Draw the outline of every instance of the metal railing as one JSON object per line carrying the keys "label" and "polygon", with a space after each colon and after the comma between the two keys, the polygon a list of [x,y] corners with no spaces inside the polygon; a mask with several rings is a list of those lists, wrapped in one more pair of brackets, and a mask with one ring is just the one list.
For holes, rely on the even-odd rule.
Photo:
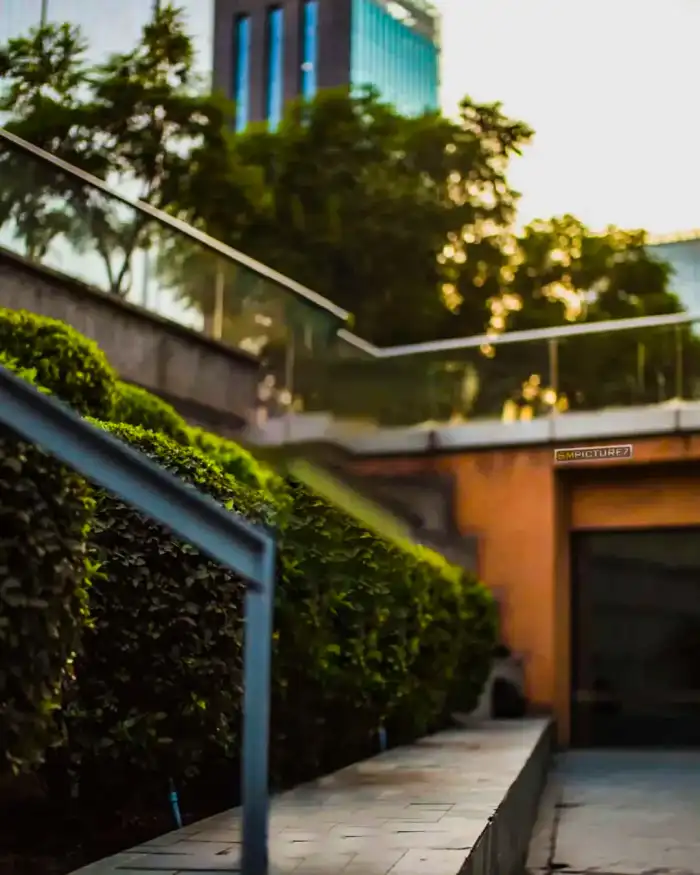
{"label": "metal railing", "polygon": [[498,333],[493,333],[404,345],[385,347],[378,347],[352,333],[345,329],[339,329],[338,336],[344,341],[372,358],[385,359],[401,358],[418,355],[428,355],[479,349],[483,347],[525,343],[536,341],[558,341],[581,336],[606,334],[654,328],[685,325],[700,319],[700,313],[679,312],[669,314],[581,323],[537,329]]}
{"label": "metal railing", "polygon": [[152,462],[144,455],[84,420],[65,405],[42,393],[0,365],[0,422],[156,521],[199,548],[220,564],[240,575],[247,584],[244,614],[244,673],[242,794],[243,802],[242,861],[244,875],[263,875],[267,870],[268,790],[268,742],[272,621],[275,575],[275,539],[271,533],[254,526]]}
{"label": "metal railing", "polygon": [[221,242],[190,225],[140,200],[130,197],[96,177],[70,164],[0,127],[0,139],[44,163],[49,164],[56,170],[85,184],[96,191],[102,192],[107,198],[119,201],[124,205],[187,237],[209,250],[252,271],[257,275],[281,287],[292,295],[332,317],[339,322],[346,322],[349,318],[349,313],[331,302],[326,298],[246,255]]}

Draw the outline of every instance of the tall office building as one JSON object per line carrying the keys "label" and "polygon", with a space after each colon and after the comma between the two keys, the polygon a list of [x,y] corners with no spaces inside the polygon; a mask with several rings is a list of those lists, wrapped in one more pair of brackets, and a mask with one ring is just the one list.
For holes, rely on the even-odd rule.
{"label": "tall office building", "polygon": [[237,103],[237,126],[240,130],[250,121],[267,121],[274,127],[279,121],[286,101],[301,96],[310,98],[320,89],[345,86],[375,85],[383,98],[404,114],[418,114],[427,109],[437,109],[439,99],[439,16],[428,0],[215,0],[214,49],[214,83]]}

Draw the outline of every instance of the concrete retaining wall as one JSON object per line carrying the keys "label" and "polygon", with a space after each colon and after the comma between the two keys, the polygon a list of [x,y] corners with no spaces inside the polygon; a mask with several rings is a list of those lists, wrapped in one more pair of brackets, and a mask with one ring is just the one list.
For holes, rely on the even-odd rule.
{"label": "concrete retaining wall", "polygon": [[503,799],[490,822],[473,848],[460,871],[460,875],[517,875],[524,870],[530,841],[537,818],[538,808],[552,761],[555,740],[554,725],[550,724],[538,741],[529,758]]}

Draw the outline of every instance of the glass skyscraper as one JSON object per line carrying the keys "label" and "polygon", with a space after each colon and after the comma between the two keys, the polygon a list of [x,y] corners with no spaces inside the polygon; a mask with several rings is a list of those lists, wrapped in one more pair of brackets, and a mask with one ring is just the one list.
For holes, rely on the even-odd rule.
{"label": "glass skyscraper", "polygon": [[[175,0],[182,9],[197,51],[197,69],[209,83],[213,72],[215,85],[237,103],[236,127],[243,130],[250,121],[266,121],[273,127],[280,122],[285,102],[300,96],[311,99],[320,88],[373,86],[402,113],[413,114],[439,107],[439,17],[428,0]],[[126,51],[136,43],[145,23],[153,13],[153,0],[45,0],[48,20],[80,24],[89,45],[89,60],[98,61],[115,52]],[[29,30],[40,21],[43,0],[0,0],[0,42]]]}
{"label": "glass skyscraper", "polygon": [[[383,98],[405,114],[412,115],[439,108],[439,18],[433,6],[426,0],[215,0],[214,53],[214,78],[216,85],[246,109],[237,113],[239,130],[251,121],[266,121],[273,127],[279,123],[285,101],[299,97],[312,98],[319,89],[344,86],[354,88],[374,86]],[[245,41],[240,35],[243,27],[246,35]]]}
{"label": "glass skyscraper", "polygon": [[425,26],[418,28],[416,19],[411,13],[411,6],[391,2],[381,3],[376,0],[353,0],[352,13],[350,82],[358,86],[370,84],[376,87],[384,99],[394,105],[403,115],[415,115],[438,107],[439,77],[439,57],[435,30]]}

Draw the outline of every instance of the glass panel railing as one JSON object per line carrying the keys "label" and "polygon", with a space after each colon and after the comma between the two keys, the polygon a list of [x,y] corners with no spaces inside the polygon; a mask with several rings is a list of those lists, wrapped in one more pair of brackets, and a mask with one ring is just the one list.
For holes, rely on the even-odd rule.
{"label": "glass panel railing", "polygon": [[213,241],[207,246],[202,235],[122,197],[81,172],[62,168],[29,146],[19,146],[4,136],[0,140],[0,246],[30,261],[81,282],[253,355],[286,361],[293,337],[301,340],[308,356],[324,346],[344,322],[345,313],[312,293],[300,294],[297,286],[264,267]]}
{"label": "glass panel railing", "polygon": [[620,334],[603,334],[566,338],[558,342],[557,388],[567,408],[574,410],[595,410],[608,407],[633,406],[667,400],[672,397],[674,380],[673,329],[663,328],[644,331],[633,331]]}
{"label": "glass panel railing", "polygon": [[664,325],[561,338],[557,342],[556,386],[562,410],[589,411],[660,404],[698,399],[700,371],[700,339],[696,321],[678,325]]}
{"label": "glass panel railing", "polygon": [[300,409],[309,412],[327,410],[338,420],[364,420],[378,427],[402,427],[426,424],[434,425],[513,415],[529,405],[534,416],[545,412],[542,397],[549,382],[548,346],[543,342],[531,342],[526,344],[490,345],[444,354],[426,354],[369,360],[336,360],[328,363],[322,374],[318,374],[316,364],[309,360],[300,362],[295,375],[294,387]]}
{"label": "glass panel railing", "polygon": [[[665,321],[685,320],[679,324],[647,324],[563,327],[545,336],[519,338],[514,334],[498,338],[467,339],[446,351],[422,351],[412,354],[377,350],[372,357],[339,341],[322,360],[297,355],[294,367],[292,417],[297,434],[307,439],[313,434],[306,425],[315,417],[319,435],[355,434],[358,428],[427,427],[483,421],[515,422],[572,411],[590,411],[665,403],[675,400],[700,400],[700,335],[691,317],[680,314]],[[294,436],[294,427],[284,432],[284,440]]]}

